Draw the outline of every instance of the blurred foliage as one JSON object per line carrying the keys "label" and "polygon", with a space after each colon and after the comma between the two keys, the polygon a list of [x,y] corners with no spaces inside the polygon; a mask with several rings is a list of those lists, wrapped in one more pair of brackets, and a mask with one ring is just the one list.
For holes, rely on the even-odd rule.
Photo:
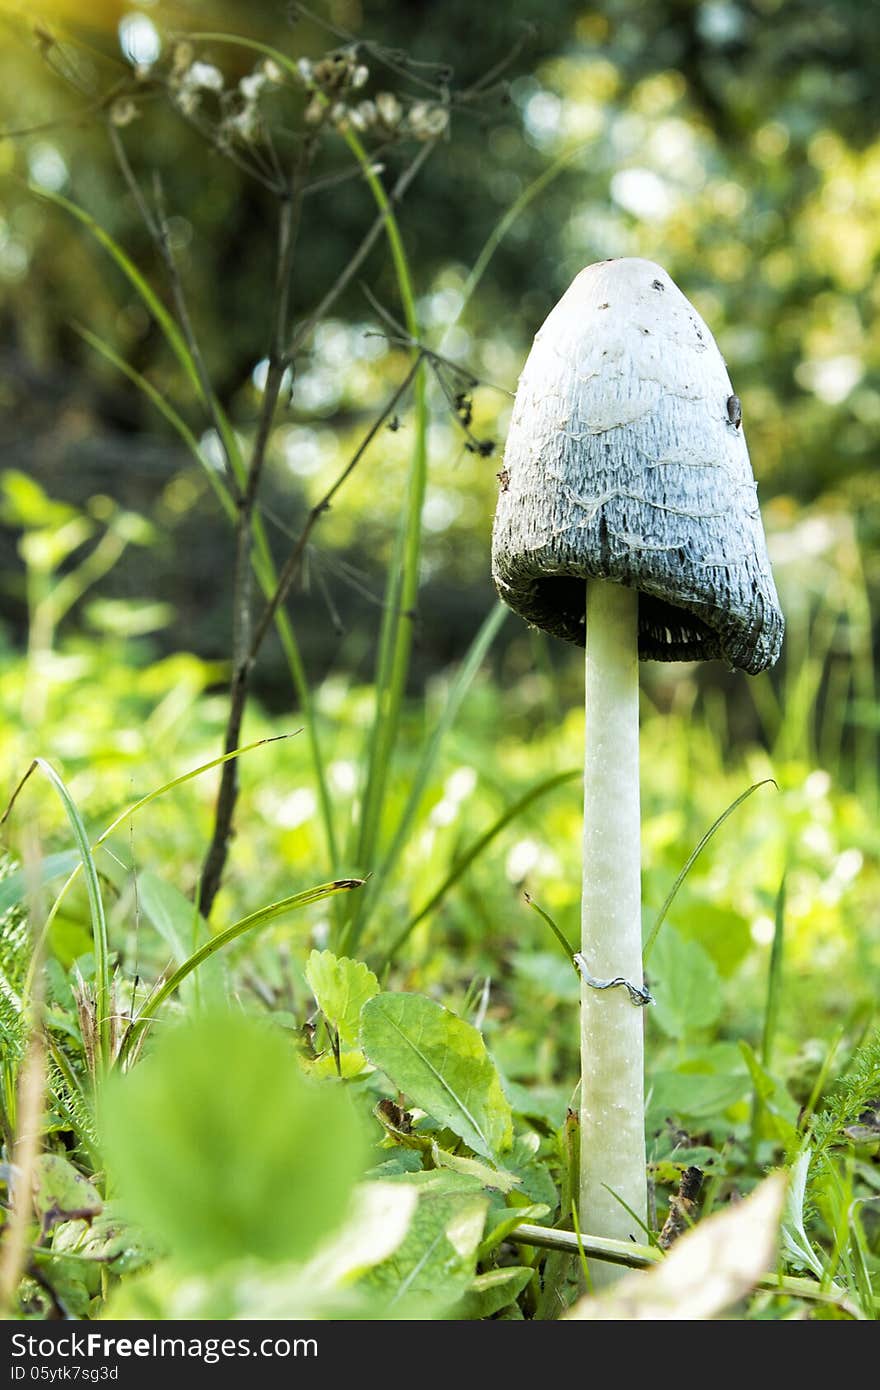
{"label": "blurred foliage", "polygon": [[[105,128],[111,120],[144,190],[162,180],[172,242],[200,342],[221,400],[247,437],[258,409],[275,254],[275,198],[264,186],[269,147],[244,125],[269,131],[279,160],[295,151],[308,94],[262,81],[261,53],[186,35],[229,29],[309,62],[353,39],[367,74],[357,100],[398,93],[405,107],[449,97],[452,123],[404,200],[400,215],[426,340],[485,381],[512,391],[532,333],[582,265],[609,255],[642,254],[664,263],[714,328],[738,389],[779,577],[809,549],[822,567],[845,525],[866,556],[868,593],[876,595],[880,502],[872,461],[880,410],[876,261],[880,220],[878,97],[871,66],[880,31],[877,9],[854,0],[671,0],[502,6],[479,11],[460,0],[432,5],[334,0],[309,11],[267,0],[242,8],[222,1],[91,6],[89,19],[52,0],[34,10],[8,0],[0,9],[9,36],[0,55],[3,184],[0,253],[5,362],[0,440],[7,463],[38,475],[54,496],[79,503],[95,491],[149,514],[162,538],[157,557],[131,552],[101,592],[175,604],[178,645],[213,657],[226,651],[228,596],[206,581],[225,535],[205,485],[145,398],[71,330],[74,322],[96,331],[204,434],[208,426],[141,304],[84,228],[25,188],[24,179],[81,203],[161,288],[159,257],[117,166]],[[375,302],[397,315],[391,266],[381,239],[299,355],[290,400],[273,433],[267,510],[294,530],[348,455],[404,367]],[[381,572],[391,541],[390,503],[403,483],[410,422],[404,410],[322,524],[296,614],[312,673],[368,670]],[[434,387],[417,682],[460,652],[489,602],[488,537],[497,462],[468,451],[457,413]],[[320,184],[306,201],[293,288],[294,319],[306,319],[349,261],[374,213],[340,138],[324,141]],[[500,218],[548,171],[555,171],[510,224],[472,298],[461,306],[466,277]],[[508,411],[505,395],[482,384],[472,395],[473,430],[480,439],[502,441]],[[384,141],[368,129],[388,187],[412,158],[413,140]],[[220,69],[223,91],[185,87],[193,62]],[[853,633],[840,623],[829,644],[845,661]],[[282,699],[280,663],[268,663],[263,680]],[[23,609],[12,601],[9,620],[20,633]]]}
{"label": "blurred foliage", "polygon": [[[880,514],[872,457],[879,414],[876,262],[880,222],[876,7],[851,0],[630,0],[502,6],[334,0],[309,13],[271,0],[91,5],[1,3],[0,266],[3,628],[0,632],[0,760],[13,782],[38,751],[58,764],[94,841],[124,807],[217,756],[224,732],[231,537],[205,478],[154,405],[74,327],[96,333],[182,415],[212,459],[218,442],[165,341],[103,245],[46,193],[71,198],[108,231],[170,305],[160,257],[112,151],[116,134],[147,197],[161,184],[173,250],[206,363],[243,444],[252,441],[263,389],[276,255],[277,200],[265,185],[301,140],[310,92],[267,71],[263,53],[195,35],[228,29],[310,62],[357,39],[357,106],[389,93],[405,113],[406,138],[389,141],[367,109],[361,132],[390,189],[447,103],[452,119],[399,208],[425,342],[477,380],[466,391],[451,368],[433,379],[417,661],[380,812],[383,847],[403,817],[409,830],[391,876],[379,878],[357,962],[334,955],[342,921],[334,904],[275,920],[228,945],[162,1008],[182,1031],[145,1033],[146,1058],[109,1098],[114,1171],[131,1211],[107,1201],[85,1035],[96,972],[89,904],[81,881],[56,894],[72,866],[69,829],[52,789],[31,779],[5,827],[17,859],[0,866],[0,1110],[7,1147],[13,1135],[34,961],[22,907],[35,893],[21,827],[36,826],[51,913],[46,945],[47,1145],[21,1311],[29,1317],[110,1311],[118,1316],[287,1316],[297,1310],[555,1317],[564,1301],[565,1271],[507,1239],[517,1219],[569,1222],[566,1112],[577,1078],[576,975],[522,892],[576,936],[582,805],[575,777],[584,737],[580,660],[510,618],[472,685],[412,808],[425,748],[451,703],[458,659],[490,606],[488,543],[498,461],[476,445],[503,440],[511,392],[535,328],[583,263],[630,253],[662,260],[714,328],[741,397],[787,628],[785,657],[771,676],[653,665],[644,670],[642,809],[646,934],[698,839],[748,786],[768,778],[708,843],[672,904],[650,963],[648,1149],[660,1227],[684,1166],[704,1168],[709,1212],[784,1158],[795,1165],[785,1247],[803,1267],[875,1306],[878,1256],[875,1041],[880,960],[877,703],[874,635]],[[374,636],[415,427],[402,407],[317,530],[305,582],[290,603],[308,663],[336,823],[353,824],[374,713]],[[387,247],[380,237],[342,295],[303,343],[271,441],[265,509],[280,556],[409,367]],[[106,910],[120,1030],[208,929],[191,909],[218,782],[215,771],[177,785],[122,821],[94,856]],[[234,853],[211,921],[214,932],[358,863],[327,863],[308,739],[293,736],[243,756]],[[305,323],[349,262],[376,213],[335,126],[321,143],[320,182],[306,200],[293,292],[294,322]],[[294,1119],[307,1191],[316,1163],[327,1180],[310,1229],[291,1191],[276,1231],[264,1223],[285,1159],[284,1108]],[[288,686],[270,655],[245,739],[297,731]],[[438,1104],[405,1036],[427,1028],[455,1094]],[[371,1180],[351,1190],[356,1171],[345,1088],[373,1145]],[[132,1134],[149,1118],[158,1152],[185,1155],[171,1188]],[[235,1024],[197,1018],[203,987],[235,1004]],[[347,1201],[346,1248],[309,1249]],[[794,1316],[798,1307],[765,1290],[752,1316]],[[468,302],[469,275],[507,212],[512,213]],[[263,1096],[274,1106],[252,1145],[248,1117]],[[381,969],[388,946],[418,917],[390,972]],[[489,1145],[460,1122],[465,1109],[498,1137]],[[155,1220],[170,1201],[201,1223]],[[287,1228],[298,1264],[275,1264]]]}

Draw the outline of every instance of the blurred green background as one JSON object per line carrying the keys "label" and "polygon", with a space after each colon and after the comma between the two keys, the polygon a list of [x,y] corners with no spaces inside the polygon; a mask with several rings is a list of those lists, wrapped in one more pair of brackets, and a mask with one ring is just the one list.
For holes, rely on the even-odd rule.
{"label": "blurred green background", "polygon": [[[337,45],[360,39],[366,98],[397,91],[410,103],[448,88],[453,116],[398,210],[426,343],[477,376],[471,429],[496,452],[473,449],[441,387],[432,383],[421,590],[407,710],[386,818],[399,814],[414,756],[444,708],[455,667],[494,599],[488,567],[491,521],[510,400],[533,334],[579,268],[600,258],[639,254],[662,262],[713,328],[739,395],[788,633],[779,668],[754,680],[711,666],[644,668],[646,914],[656,910],[698,836],[753,779],[775,777],[720,835],[683,892],[676,928],[701,939],[742,998],[758,999],[780,873],[790,865],[791,967],[805,979],[789,1022],[793,1048],[812,1032],[805,998],[845,1019],[870,1015],[878,977],[876,609],[880,499],[875,467],[880,403],[877,254],[880,237],[880,97],[875,72],[880,10],[857,0],[670,0],[490,5],[334,0],[304,15],[275,1],[91,5],[59,4],[2,4],[0,258],[3,646],[2,766],[10,786],[36,750],[60,762],[97,828],[129,797],[220,751],[230,623],[230,532],[204,476],[149,400],[83,338],[76,325],[98,334],[183,415],[209,454],[217,444],[161,334],[104,247],[41,189],[85,207],[168,300],[158,256],[110,149],[108,115],[145,190],[159,174],[190,313],[219,397],[246,445],[253,437],[265,371],[275,260],[275,200],[259,176],[272,166],[266,146],[229,136],[230,108],[206,88],[190,112],[168,86],[177,64],[216,64],[228,94],[262,68],[260,54],[191,35],[225,29],[314,62]],[[467,843],[539,778],[577,765],[582,724],[580,656],[508,619],[448,741],[379,927],[391,936]],[[319,706],[334,801],[344,820],[356,794],[384,585],[413,438],[409,405],[371,450],[315,533],[306,580],[289,603]],[[265,500],[271,538],[279,558],[407,368],[380,309],[401,316],[387,244],[382,236],[302,351],[271,438]],[[551,949],[518,897],[524,882],[572,927],[578,892],[578,794],[575,782],[507,828],[442,904],[448,939],[465,966],[522,970],[531,990],[572,992],[565,975],[516,953],[526,937]],[[303,738],[248,758],[224,907],[246,909],[295,884],[359,866],[326,861]],[[327,138],[304,210],[292,292],[293,322],[305,321],[345,267],[376,213],[341,139]],[[191,892],[209,828],[213,784],[205,779],[164,802],[163,816],[117,852],[121,862],[161,863],[181,891]],[[270,642],[259,665],[248,735],[298,727],[281,653]],[[308,95],[268,83],[258,103],[280,158],[296,147]],[[74,911],[55,920],[56,948],[69,961],[87,948]],[[376,153],[388,188],[419,147],[400,140]],[[534,1065],[531,1025],[525,1056],[511,1027],[502,1041],[511,1076]],[[466,305],[467,276],[504,218],[503,235]],[[429,955],[421,927],[410,943],[430,983],[450,968]],[[277,961],[267,946],[253,989],[279,988]],[[120,942],[136,929],[122,876],[116,919]]]}

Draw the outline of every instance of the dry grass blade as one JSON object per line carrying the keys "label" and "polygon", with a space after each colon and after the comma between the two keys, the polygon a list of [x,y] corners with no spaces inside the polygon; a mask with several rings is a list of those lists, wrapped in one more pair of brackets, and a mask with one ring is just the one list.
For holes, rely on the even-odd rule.
{"label": "dry grass blade", "polygon": [[713,1318],[748,1294],[758,1283],[767,1268],[775,1263],[778,1232],[787,1186],[784,1174],[773,1174],[744,1202],[704,1221],[677,1243],[672,1253],[647,1275],[629,1276],[605,1296],[582,1299],[565,1315],[572,1320],[707,1320]]}

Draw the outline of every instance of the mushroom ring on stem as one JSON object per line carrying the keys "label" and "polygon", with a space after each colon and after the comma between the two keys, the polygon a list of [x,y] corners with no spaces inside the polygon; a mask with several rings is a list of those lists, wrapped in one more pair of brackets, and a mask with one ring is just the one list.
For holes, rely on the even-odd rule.
{"label": "mushroom ring on stem", "polygon": [[[782,645],[783,621],[770,567],[738,399],[711,331],[663,268],[647,260],[626,258],[591,265],[579,274],[539,331],[521,376],[508,435],[493,535],[492,572],[500,596],[532,625],[586,647],[586,709],[582,953],[600,981],[621,979],[639,994],[643,990],[639,835],[638,660],[687,661],[715,658],[753,675],[774,664]],[[582,970],[580,1229],[606,1238],[637,1238],[646,1214],[643,1053],[643,1017],[621,990],[597,991]]]}

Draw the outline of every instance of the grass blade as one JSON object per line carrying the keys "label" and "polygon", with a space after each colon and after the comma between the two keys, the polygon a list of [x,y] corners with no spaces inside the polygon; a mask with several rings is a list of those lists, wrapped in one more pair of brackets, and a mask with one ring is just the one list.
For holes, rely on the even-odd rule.
{"label": "grass blade", "polygon": [[446,328],[447,334],[458,321],[465,307],[475,291],[499,245],[528,205],[582,152],[586,149],[587,145],[579,145],[564,152],[524,189],[496,223],[475,261],[465,281],[461,294],[461,301],[458,311]]}
{"label": "grass blade", "polygon": [[447,876],[422,907],[412,916],[383,959],[382,969],[387,967],[418,924],[427,916],[434,911],[466,871],[503,829],[537,800],[555,788],[582,775],[582,769],[572,769],[552,776],[535,785],[502,814],[465,852],[456,858]]}
{"label": "grass blade", "polygon": [[[236,479],[242,484],[245,471],[240,449],[229,419],[216,397],[207,397],[195,361],[183,334],[150,285],[121,246],[91,215],[67,198],[43,188],[33,187],[34,193],[58,205],[80,221],[110,254],[159,326],[197,396],[216,420]],[[314,707],[299,648],[290,620],[285,612],[276,615],[276,625],[306,727],[318,791],[319,803],[330,863],[336,863],[337,850],[331,803],[317,729]],[[142,389],[181,435],[204,467],[205,461],[191,432],[174,410],[110,348],[93,335],[88,340]],[[277,586],[277,576],[262,518],[257,515],[253,525],[254,569],[264,595],[270,599]],[[230,519],[234,518],[231,501],[224,491],[220,501]],[[220,482],[209,468],[215,488]]]}
{"label": "grass blade", "polygon": [[525,892],[523,895],[526,902],[547,924],[558,941],[576,974],[580,974],[574,959],[575,949],[568,940],[553,918]]}
{"label": "grass blade", "polygon": [[289,896],[261,908],[213,936],[194,952],[173,972],[145,1003],[137,1017],[129,1027],[120,1049],[120,1062],[124,1061],[140,1033],[155,1016],[161,1006],[180,986],[189,975],[208,959],[236,939],[267,924],[284,914],[320,901],[339,893],[359,888],[364,880],[343,879],[320,885]]}
{"label": "grass blade", "polygon": [[[94,853],[124,821],[167,792],[187,782],[219,765],[265,744],[279,741],[296,735],[286,734],[262,738],[209,761],[175,778],[130,804],[107,826],[90,847],[90,855]],[[55,899],[41,932],[33,959],[37,958],[53,921],[68,891],[84,868],[81,855],[79,862],[73,867]],[[6,820],[20,791],[37,764],[34,763],[17,786],[0,821],[0,826]],[[31,969],[26,977],[22,996],[29,999],[33,984],[33,974]]]}
{"label": "grass blade", "polygon": [[[105,912],[89,837],[76,804],[63,780],[50,763],[41,757],[36,757],[17,786],[0,822],[1,826],[10,813],[18,794],[34,770],[41,771],[56,791],[62,803],[72,830],[86,885],[95,959],[95,1002],[100,1064],[104,1069],[111,1063],[111,989],[108,936]],[[50,914],[40,934],[39,944],[33,953],[32,962],[39,960],[42,953],[40,948],[53,914]],[[24,992],[26,1000],[30,995],[32,981],[28,980]]]}
{"label": "grass blade", "polygon": [[762,1037],[761,1061],[766,1070],[771,1070],[773,1050],[777,1028],[782,984],[784,931],[786,896],[786,874],[784,871],[776,899],[774,931],[769,967],[767,997],[766,1001]]}
{"label": "grass blade", "polygon": [[[768,974],[768,981],[762,1033],[761,1054],[761,1064],[765,1072],[770,1072],[778,1021],[783,969],[783,947],[786,893],[786,873],[784,871],[776,899],[774,930]],[[749,1153],[752,1160],[756,1158],[764,1107],[761,1095],[756,1085],[751,1108]]]}
{"label": "grass blade", "polygon": [[43,186],[30,184],[30,191],[37,196],[57,205],[79,221],[110,255],[143,302],[148,311],[160,328],[169,346],[199,398],[204,398],[196,364],[180,329],[151,286],[132,260],[111,234],[86,210],[70,199]]}
{"label": "grass blade", "polygon": [[349,935],[343,937],[340,948],[344,953],[349,947],[349,937],[353,946],[360,940],[379,892],[387,883],[396,866],[413,827],[426,787],[445,737],[455,721],[462,703],[487,653],[510,611],[499,602],[492,609],[480,627],[464,657],[445,701],[443,711],[422,754],[411,785],[409,795],[389,847],[376,873],[376,885],[360,895],[349,925]]}
{"label": "grass blade", "polygon": [[646,962],[664,920],[681,886],[699,855],[717,831],[735,810],[757,790],[767,784],[777,785],[774,779],[767,778],[752,785],[731,803],[704,834],[691,854],[676,879],[659,912],[643,948],[643,960]]}
{"label": "grass blade", "polygon": [[115,351],[111,345],[82,325],[74,324],[74,328],[80,337],[120,371],[139,389],[175,430],[207,476],[209,482],[228,518],[234,522],[236,514],[235,504],[216,469],[209,463],[195,435],[180,415],[161,393],[140,373]]}

